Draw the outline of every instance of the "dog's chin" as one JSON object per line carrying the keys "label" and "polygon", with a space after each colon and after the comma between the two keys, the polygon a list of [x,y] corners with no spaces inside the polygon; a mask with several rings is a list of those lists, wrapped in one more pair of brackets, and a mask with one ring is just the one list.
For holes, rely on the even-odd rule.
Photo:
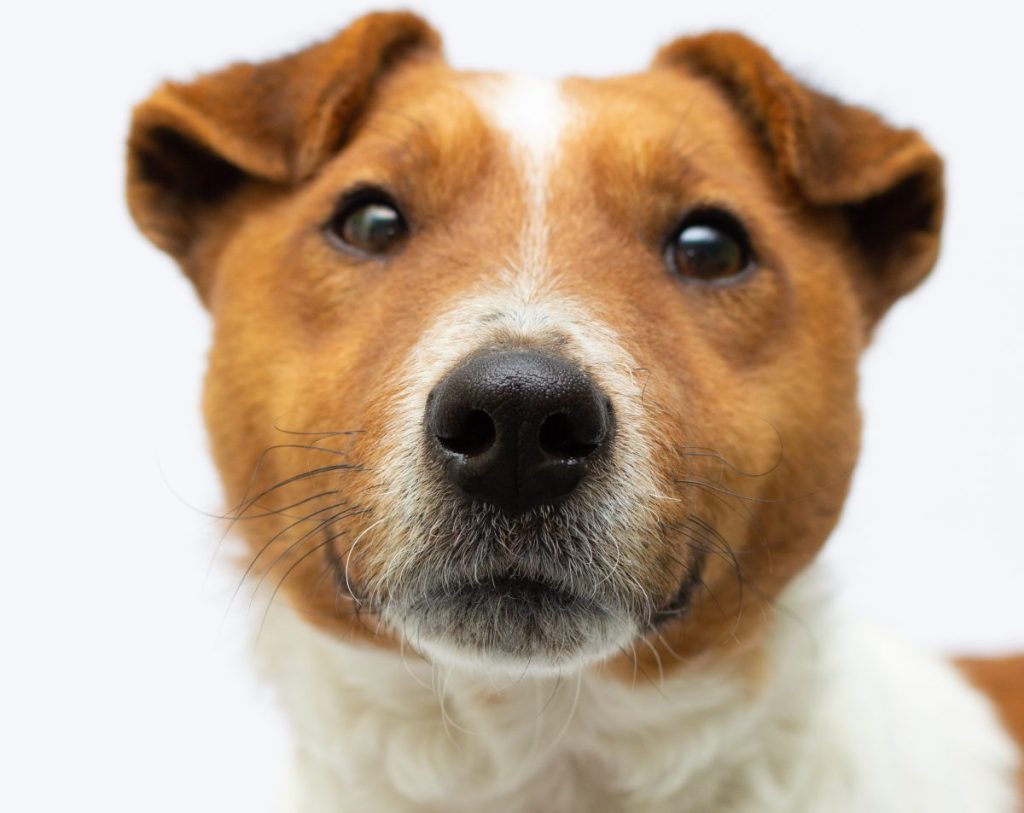
{"label": "dog's chin", "polygon": [[392,621],[410,645],[433,662],[470,671],[511,675],[565,675],[615,655],[637,635],[637,626],[624,611],[619,611],[590,596],[575,593],[535,580],[510,577],[429,590],[407,603]]}

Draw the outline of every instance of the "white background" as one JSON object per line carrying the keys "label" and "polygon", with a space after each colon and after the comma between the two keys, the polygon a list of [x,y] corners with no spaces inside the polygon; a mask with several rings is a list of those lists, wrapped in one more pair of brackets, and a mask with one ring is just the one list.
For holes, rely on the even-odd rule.
{"label": "white background", "polygon": [[[197,403],[209,326],[188,285],[167,260],[135,234],[122,203],[123,140],[130,108],[164,76],[183,78],[233,59],[267,57],[325,36],[368,7],[342,2],[109,2],[7,4],[0,20],[2,271],[0,313],[3,522],[0,531],[0,809],[12,811],[261,811],[284,738],[266,694],[249,677],[237,623],[220,630],[233,580],[222,562],[206,580],[217,529],[200,511],[218,509],[218,487],[205,450]],[[923,129],[948,158],[950,207],[943,260],[927,287],[894,309],[864,363],[865,451],[846,514],[828,552],[847,600],[929,646],[991,652],[1024,646],[1024,540],[1020,510],[1024,473],[1024,262],[1024,186],[1022,6],[1008,2],[955,4],[880,2],[519,2],[499,6],[466,2],[415,3],[445,35],[449,57],[458,66],[517,70],[541,75],[614,73],[642,68],[658,45],[679,34],[723,26],[740,28],[763,40],[805,79]]]}

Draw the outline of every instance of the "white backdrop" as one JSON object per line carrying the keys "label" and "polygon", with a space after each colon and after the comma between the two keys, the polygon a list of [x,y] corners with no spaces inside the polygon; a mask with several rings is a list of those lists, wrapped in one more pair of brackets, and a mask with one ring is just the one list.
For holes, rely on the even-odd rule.
{"label": "white backdrop", "polygon": [[[135,234],[122,204],[123,141],[130,107],[165,76],[185,77],[233,59],[267,57],[324,36],[370,6],[337,2],[244,3],[191,0],[6,5],[0,20],[3,167],[2,318],[3,554],[0,560],[0,809],[15,811],[264,811],[269,775],[284,751],[280,727],[266,693],[249,678],[237,623],[222,626],[232,573],[220,562],[207,579],[216,530],[201,511],[218,509],[218,488],[205,449],[197,404],[209,326],[189,287],[168,261]],[[1024,7],[1004,2],[819,2],[518,2],[503,4],[412,1],[443,33],[454,64],[543,74],[602,74],[641,69],[658,45],[680,33],[735,26],[761,39],[804,78],[922,129],[948,158],[950,205],[943,260],[927,287],[894,309],[864,363],[865,450],[844,520],[827,553],[846,600],[931,647],[990,652],[1024,647],[1024,541],[1019,508],[1024,476],[1024,262],[1024,154],[1021,94],[1024,59],[1019,43]]]}

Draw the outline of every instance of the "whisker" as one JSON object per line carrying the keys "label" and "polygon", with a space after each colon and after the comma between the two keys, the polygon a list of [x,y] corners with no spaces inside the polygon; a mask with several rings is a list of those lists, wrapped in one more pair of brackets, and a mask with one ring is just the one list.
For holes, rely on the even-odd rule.
{"label": "whisker", "polygon": [[296,436],[313,436],[328,437],[351,436],[366,433],[363,429],[337,431],[301,431],[286,429],[280,426],[276,420],[273,425],[275,430],[285,434]]}
{"label": "whisker", "polygon": [[642,636],[638,639],[651,651],[658,669],[659,679],[658,691],[663,691],[664,687],[664,673],[663,664],[660,655],[657,650],[645,636]]}
{"label": "whisker", "polygon": [[253,514],[249,514],[239,517],[233,517],[229,515],[221,515],[205,512],[208,517],[215,519],[225,521],[231,521],[240,522],[266,518],[277,515],[289,518],[293,517],[286,512],[318,499],[340,493],[337,489],[333,489],[312,495],[280,508],[269,508],[261,513]]}
{"label": "whisker", "polygon": [[338,464],[307,471],[286,479],[268,488],[250,499],[248,495],[255,481],[257,475],[267,456],[275,447],[272,446],[262,452],[257,460],[245,489],[242,500],[232,511],[227,525],[216,544],[208,567],[206,579],[208,580],[219,555],[224,542],[230,534],[235,526],[250,509],[268,495],[292,483],[335,471],[362,470],[360,466],[353,464]]}
{"label": "whisker", "polygon": [[278,555],[262,574],[252,592],[249,604],[250,611],[260,590],[266,579],[276,566],[294,551],[305,541],[319,531],[337,521],[349,515],[352,509],[347,509],[339,512],[320,522],[315,526],[289,545],[282,553]]}
{"label": "whisker", "polygon": [[[749,589],[757,599],[763,613],[776,606],[773,599],[765,595],[763,591],[752,581],[743,577],[739,559],[733,548],[715,527],[703,519],[694,515],[692,520],[702,527],[711,538],[715,540],[727,550],[742,581],[743,589]],[[741,601],[734,633],[738,630],[744,604],[741,592]]]}
{"label": "whisker", "polygon": [[290,484],[323,475],[341,471],[363,471],[362,467],[356,464],[335,464],[335,465],[320,467],[291,476],[266,489],[248,501],[242,509],[242,513],[265,496]]}
{"label": "whisker", "polygon": [[765,470],[761,472],[747,472],[737,466],[717,450],[710,447],[682,445],[684,446],[675,447],[684,452],[683,457],[706,457],[715,459],[738,475],[749,478],[760,478],[768,476],[775,472],[783,462],[785,451],[784,441],[781,433],[774,423],[763,418],[762,419],[774,432],[778,441],[779,451],[775,462]]}
{"label": "whisker", "polygon": [[258,561],[263,555],[276,541],[293,528],[325,512],[336,509],[346,504],[344,500],[332,504],[310,513],[286,526],[271,537],[250,560],[236,586],[228,603],[226,614],[230,610],[239,593],[253,571]]}
{"label": "whisker", "polygon": [[278,592],[291,573],[306,559],[322,548],[326,543],[322,542],[304,554],[288,568],[275,587],[268,601],[261,620],[255,639],[255,644],[258,644]]}

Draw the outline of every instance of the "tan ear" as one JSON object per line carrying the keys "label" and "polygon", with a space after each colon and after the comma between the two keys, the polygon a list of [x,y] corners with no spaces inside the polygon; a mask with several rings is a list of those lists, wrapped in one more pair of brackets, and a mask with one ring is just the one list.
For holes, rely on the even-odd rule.
{"label": "tan ear", "polygon": [[344,143],[367,101],[376,78],[398,61],[419,50],[440,52],[439,36],[421,19],[409,13],[379,13],[362,17],[331,39],[291,55],[258,64],[237,64],[186,84],[168,82],[135,109],[128,141],[127,195],[129,208],[142,232],[157,245],[177,258],[191,274],[188,257],[206,216],[250,178],[290,185],[307,178]]}
{"label": "tan ear", "polygon": [[796,82],[763,47],[736,33],[713,33],[677,40],[660,51],[654,63],[659,66],[679,66],[716,84],[753,126],[774,159],[779,171],[811,206],[836,207],[846,215],[852,239],[865,260],[865,274],[859,279],[869,319],[873,323],[898,297],[914,288],[928,273],[937,258],[944,204],[942,159],[914,130],[894,128],[870,111],[843,103]]}

